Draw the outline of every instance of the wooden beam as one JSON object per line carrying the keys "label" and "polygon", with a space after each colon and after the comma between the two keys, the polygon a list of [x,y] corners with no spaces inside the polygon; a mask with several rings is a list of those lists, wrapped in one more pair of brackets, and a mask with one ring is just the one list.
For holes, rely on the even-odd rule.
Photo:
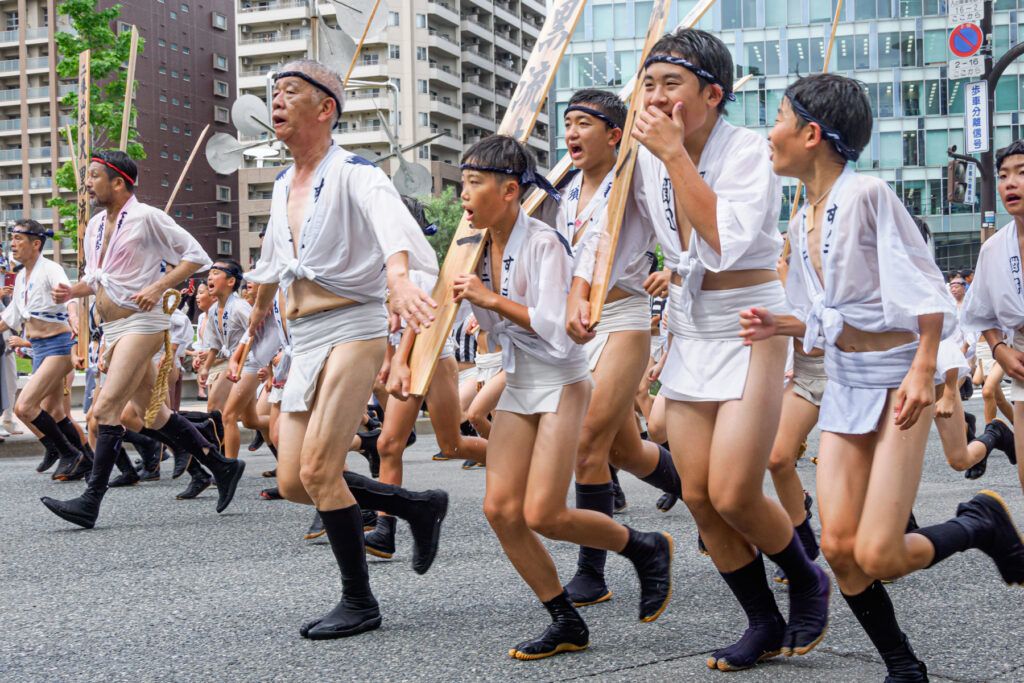
{"label": "wooden beam", "polygon": [[122,151],[126,151],[131,121],[130,121],[133,97],[138,46],[139,38],[137,27],[133,25],[131,31],[131,42],[126,84],[121,125],[121,132],[119,148]]}
{"label": "wooden beam", "polygon": [[[78,81],[78,99],[77,116],[78,138],[76,173],[77,179],[77,260],[79,281],[84,277],[85,234],[90,216],[88,191],[85,182],[91,151],[90,112],[91,90],[91,52],[87,50],[79,54]],[[89,330],[89,321],[87,299],[83,298],[79,310],[78,354],[80,358],[88,358]]]}
{"label": "wooden beam", "polygon": [[211,124],[207,124],[202,131],[196,142],[176,183],[165,207],[164,212],[169,212],[171,206],[181,186],[195,156],[205,136],[209,129]]}
{"label": "wooden beam", "polygon": [[354,69],[360,52],[368,33],[370,26],[379,7],[381,0],[375,0],[374,5],[367,20],[353,56],[351,64],[345,74],[343,81],[343,85],[347,83]]}

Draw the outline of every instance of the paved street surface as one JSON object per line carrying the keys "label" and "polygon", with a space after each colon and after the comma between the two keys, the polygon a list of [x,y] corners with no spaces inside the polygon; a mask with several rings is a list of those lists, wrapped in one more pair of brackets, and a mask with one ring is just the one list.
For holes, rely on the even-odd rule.
{"label": "paved street surface", "polygon": [[[61,484],[33,472],[38,457],[0,459],[0,630],[0,679],[5,681],[284,680],[667,680],[881,681],[885,669],[836,590],[833,594],[831,629],[823,644],[806,657],[774,660],[746,673],[726,674],[706,669],[705,655],[737,637],[746,623],[709,559],[697,553],[695,528],[682,503],[665,515],[654,509],[658,493],[626,474],[621,479],[631,505],[617,519],[641,529],[664,529],[675,537],[674,595],[666,612],[652,625],[637,622],[637,587],[627,561],[614,555],[608,561],[612,601],[583,609],[593,635],[590,650],[531,663],[509,659],[508,647],[543,630],[548,617],[505,558],[481,511],[485,471],[462,471],[457,462],[431,462],[435,441],[427,434],[406,454],[405,477],[411,488],[447,488],[452,498],[439,556],[430,573],[419,577],[410,568],[410,534],[400,525],[395,560],[371,560],[371,579],[385,618],[381,630],[349,639],[315,643],[299,637],[298,625],[329,610],[339,597],[338,572],[327,544],[302,539],[313,513],[308,507],[260,499],[258,490],[274,481],[258,476],[274,464],[266,450],[251,458],[233,505],[217,516],[213,489],[194,501],[176,501],[173,495],[187,486],[187,477],[171,482],[168,462],[161,481],[109,492],[98,527],[86,532],[57,519],[38,503],[39,496],[71,497],[81,492],[82,483]],[[903,625],[934,680],[1021,680],[1024,676],[1024,588],[1003,586],[989,558],[974,550],[888,586]],[[947,467],[934,429],[915,513],[923,525],[948,519],[957,505],[983,487],[1002,493],[1020,524],[1024,522],[1024,503],[1015,473],[1002,454],[994,453],[986,477],[971,483]],[[566,582],[575,566],[575,547],[553,542],[550,547]],[[798,467],[806,488],[814,492],[814,467],[806,457]],[[352,467],[365,473],[365,460],[351,453]],[[773,584],[785,614],[786,588]],[[980,401],[971,400],[969,409],[981,416]]]}

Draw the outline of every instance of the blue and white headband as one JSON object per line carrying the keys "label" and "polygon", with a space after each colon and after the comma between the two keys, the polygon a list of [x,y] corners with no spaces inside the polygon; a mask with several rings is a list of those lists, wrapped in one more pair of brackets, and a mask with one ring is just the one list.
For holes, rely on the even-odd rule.
{"label": "blue and white headband", "polygon": [[848,145],[839,132],[825,124],[817,118],[812,115],[793,95],[790,90],[787,90],[784,95],[789,101],[794,113],[810,123],[814,123],[818,125],[821,131],[822,136],[828,140],[842,157],[848,161],[856,162],[859,157],[860,152]]}
{"label": "blue and white headband", "polygon": [[301,71],[285,71],[275,75],[274,80],[275,83],[282,78],[289,77],[296,77],[303,80],[327,94],[336,104],[336,114],[340,117],[342,110],[342,103],[340,99],[332,90],[322,83],[311,76]]}
{"label": "blue and white headband", "polygon": [[518,176],[518,181],[521,186],[525,187],[529,185],[534,184],[557,202],[561,201],[561,196],[557,189],[543,176],[539,174],[534,170],[527,169],[520,172],[512,169],[480,165],[469,163],[462,163],[460,167],[463,170],[472,170],[496,173],[513,176]]}
{"label": "blue and white headband", "polygon": [[666,63],[682,67],[690,71],[700,78],[708,82],[721,88],[723,92],[723,97],[730,101],[736,101],[736,97],[734,93],[726,90],[725,86],[712,74],[706,70],[696,65],[684,58],[666,54],[660,54],[648,57],[643,66],[645,70],[653,63]]}
{"label": "blue and white headband", "polygon": [[615,129],[619,129],[622,127],[616,123],[607,115],[595,109],[580,105],[571,105],[565,110],[564,115],[566,115],[574,111],[578,111],[594,117],[606,123],[609,128]]}
{"label": "blue and white headband", "polygon": [[54,233],[52,230],[42,229],[39,232],[25,226],[16,226],[10,231],[13,233],[17,233],[35,236],[45,238],[54,238]]}

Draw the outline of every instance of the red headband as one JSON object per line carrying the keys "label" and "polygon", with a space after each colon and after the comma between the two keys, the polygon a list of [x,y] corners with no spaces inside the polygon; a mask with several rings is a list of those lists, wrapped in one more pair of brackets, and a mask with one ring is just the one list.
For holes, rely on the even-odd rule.
{"label": "red headband", "polygon": [[94,162],[102,164],[114,170],[123,177],[126,181],[132,185],[136,182],[126,173],[114,165],[110,163],[105,160],[98,157],[92,157],[90,162]]}

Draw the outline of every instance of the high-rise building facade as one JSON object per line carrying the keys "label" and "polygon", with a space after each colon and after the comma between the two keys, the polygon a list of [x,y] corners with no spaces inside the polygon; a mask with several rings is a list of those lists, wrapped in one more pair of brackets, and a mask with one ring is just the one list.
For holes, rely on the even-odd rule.
{"label": "high-rise building facade", "polygon": [[[862,80],[871,103],[874,120],[872,139],[856,164],[859,171],[887,179],[910,210],[927,221],[934,235],[936,259],[946,270],[974,264],[980,244],[981,211],[977,205],[949,204],[946,199],[947,148],[953,145],[964,151],[964,81],[947,78],[948,34],[945,0],[845,0],[828,70]],[[786,86],[799,76],[822,71],[836,0],[718,0],[698,26],[719,36],[732,51],[737,77],[755,75],[728,107],[728,121],[768,134]],[[564,153],[562,113],[573,91],[587,86],[618,90],[640,66],[637,62],[652,3],[645,0],[590,0],[559,73],[555,85],[556,115],[553,137],[556,156]],[[1021,136],[1019,106],[1024,101],[1021,62],[1009,67],[996,88],[995,145],[996,149]],[[1019,0],[994,1],[993,47],[996,58],[1021,39]],[[696,4],[696,0],[675,0],[668,23],[672,27]],[[795,182],[786,180],[782,219],[789,217]],[[998,206],[997,226],[1009,219]]]}
{"label": "high-rise building facade", "polygon": [[[234,88],[233,0],[156,0],[123,3],[121,15],[113,28],[123,32],[135,23],[146,45],[137,62],[135,104],[139,115],[135,124],[148,157],[138,162],[140,177],[137,193],[140,199],[163,209],[202,128],[210,122],[212,132],[234,133],[227,114]],[[56,70],[59,59],[54,33],[68,30],[68,18],[57,14],[58,0],[18,0],[0,3],[0,121],[0,223],[9,228],[17,218],[31,217],[50,227],[60,227],[57,211],[46,206],[47,200],[59,193],[52,180],[60,166],[71,158],[63,127],[76,125],[73,111],[59,103],[63,96],[77,87],[75,80],[60,80]],[[185,178],[171,212],[184,227],[192,232],[212,256],[237,255],[237,198],[230,185],[217,186],[217,177],[199,154]],[[76,256],[70,239],[59,245],[48,244],[47,254],[56,255],[73,275]]]}
{"label": "high-rise building facade", "polygon": [[[405,146],[434,134],[441,134],[429,143],[404,153],[407,160],[428,166],[434,179],[434,192],[459,180],[458,160],[464,148],[496,130],[543,23],[545,8],[542,0],[394,0],[381,3],[380,11],[387,12],[385,27],[378,35],[368,36],[351,75],[350,86],[358,82],[366,84],[346,93],[346,102],[335,139],[348,150],[386,154],[391,147],[377,111],[386,116],[399,144]],[[337,26],[334,4],[320,1],[316,16],[307,0],[237,0],[238,46],[238,93],[266,97],[268,76],[290,60],[312,54],[311,31],[316,20]],[[240,200],[240,241],[251,262],[258,256],[258,234],[267,223],[272,185],[280,159],[247,159],[237,178]],[[544,167],[549,165],[548,117],[543,112],[529,142]]]}

